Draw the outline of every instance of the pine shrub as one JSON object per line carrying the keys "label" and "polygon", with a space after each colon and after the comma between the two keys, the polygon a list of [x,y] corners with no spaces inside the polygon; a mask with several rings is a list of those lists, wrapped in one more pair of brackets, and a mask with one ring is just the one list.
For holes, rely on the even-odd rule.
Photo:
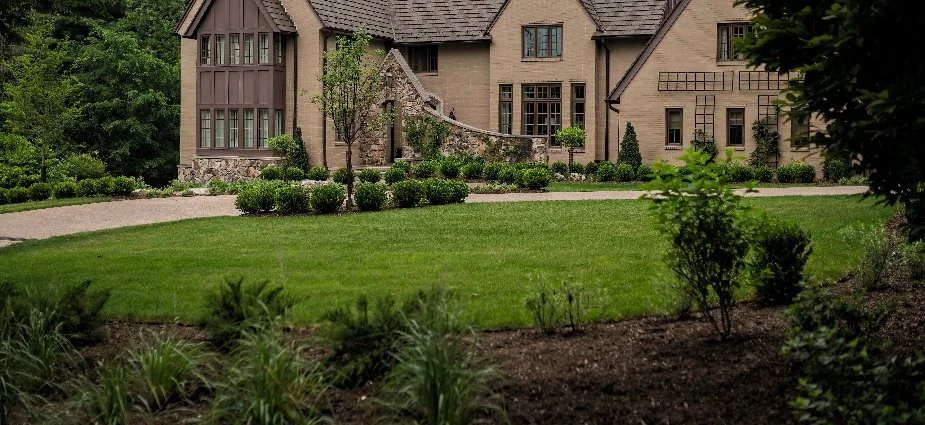
{"label": "pine shrub", "polygon": [[642,164],[642,160],[636,133],[632,123],[627,123],[625,133],[621,145],[618,162],[620,164],[629,164],[634,171]]}

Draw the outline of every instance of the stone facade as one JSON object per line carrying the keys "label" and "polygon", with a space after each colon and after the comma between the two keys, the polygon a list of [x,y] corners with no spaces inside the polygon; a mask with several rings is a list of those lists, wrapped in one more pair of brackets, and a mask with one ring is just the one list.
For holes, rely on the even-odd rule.
{"label": "stone facade", "polygon": [[216,158],[202,157],[193,157],[191,167],[180,167],[178,177],[181,181],[205,184],[214,179],[230,182],[243,180],[248,181],[258,178],[262,169],[272,165],[284,165],[285,161],[278,158],[254,158],[220,157]]}

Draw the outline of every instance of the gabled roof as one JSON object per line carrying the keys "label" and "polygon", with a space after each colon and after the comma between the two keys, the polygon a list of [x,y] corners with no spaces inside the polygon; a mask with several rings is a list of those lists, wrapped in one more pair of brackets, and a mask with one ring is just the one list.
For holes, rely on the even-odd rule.
{"label": "gabled roof", "polygon": [[392,0],[392,8],[394,12],[396,35],[395,40],[401,43],[478,41],[491,39],[487,34],[488,27],[501,10],[504,0]]}
{"label": "gabled roof", "polygon": [[[254,0],[260,10],[265,15],[273,30],[278,32],[290,34],[297,34],[297,29],[291,18],[283,5],[277,0]],[[194,0],[189,5],[186,11],[180,21],[175,28],[175,33],[185,37],[192,37],[202,18],[212,4],[213,0]]]}
{"label": "gabled roof", "polygon": [[330,29],[344,31],[352,31],[356,29],[366,29],[373,37],[395,39],[395,32],[392,20],[390,4],[388,0],[308,0],[321,20],[324,27]]}
{"label": "gabled roof", "polygon": [[668,32],[684,11],[692,0],[679,0],[677,5],[668,16],[658,29],[654,36],[650,39],[645,47],[608,97],[607,103],[619,103],[620,97],[638,73],[655,50],[660,42],[664,39]]}
{"label": "gabled roof", "polygon": [[655,34],[663,20],[667,0],[583,0],[592,3],[595,12],[591,14],[598,17],[600,32],[595,36],[600,37],[643,36]]}
{"label": "gabled roof", "polygon": [[279,0],[261,0],[262,3],[270,16],[281,32],[286,33],[297,33],[296,27],[285,8],[280,2]]}

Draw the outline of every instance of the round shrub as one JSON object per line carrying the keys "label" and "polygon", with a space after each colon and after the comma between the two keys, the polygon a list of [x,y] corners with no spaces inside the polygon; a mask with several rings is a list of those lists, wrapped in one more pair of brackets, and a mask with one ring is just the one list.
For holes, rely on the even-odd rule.
{"label": "round shrub", "polygon": [[814,167],[802,161],[795,161],[783,166],[778,169],[778,181],[782,183],[814,183],[816,176]]}
{"label": "round shrub", "polygon": [[319,181],[327,181],[329,177],[329,173],[327,169],[323,167],[314,167],[309,170],[307,177],[308,180]]}
{"label": "round shrub", "polygon": [[542,190],[548,187],[552,180],[552,176],[550,172],[544,169],[531,169],[522,171],[519,183],[520,186],[532,190]]}
{"label": "round shrub", "polygon": [[278,189],[276,196],[276,204],[278,212],[285,214],[298,214],[308,212],[309,208],[310,194],[308,190],[300,186],[285,186]]}
{"label": "round shrub", "polygon": [[391,168],[385,172],[385,182],[389,185],[394,185],[399,182],[406,180],[408,179],[407,173],[404,169],[400,168]]}
{"label": "round shrub", "polygon": [[13,204],[25,202],[29,200],[30,196],[29,189],[22,187],[16,187],[9,189],[7,195],[9,202]]}
{"label": "round shrub", "polygon": [[634,173],[633,166],[627,163],[621,163],[616,168],[616,180],[620,182],[631,182],[635,177]]}
{"label": "round shrub", "polygon": [[484,166],[484,164],[477,162],[471,162],[462,167],[461,172],[464,178],[470,180],[474,180],[479,179],[482,177]]}
{"label": "round shrub", "polygon": [[762,183],[769,183],[773,181],[774,177],[774,171],[770,166],[765,165],[753,168],[754,179]]}
{"label": "round shrub", "polygon": [[811,239],[809,234],[796,225],[775,221],[768,221],[758,228],[757,236],[753,249],[753,258],[749,265],[750,277],[755,287],[757,301],[763,305],[781,305],[788,304],[801,292],[801,284],[804,279],[804,268],[812,252]]}
{"label": "round shrub", "polygon": [[365,182],[357,186],[354,199],[358,208],[363,211],[378,211],[382,209],[386,202],[387,198],[385,185],[378,183]]}
{"label": "round shrub", "polygon": [[310,201],[311,209],[318,214],[327,214],[336,213],[343,204],[346,197],[346,188],[341,184],[335,183],[333,184],[327,184],[315,187],[312,192]]}
{"label": "round shrub", "polygon": [[498,174],[497,180],[505,184],[515,184],[519,180],[520,170],[518,170],[512,166],[508,165],[501,169],[501,170]]}
{"label": "round shrub", "polygon": [[272,211],[275,206],[276,200],[276,191],[273,185],[258,182],[242,189],[237,196],[235,204],[236,208],[245,213],[267,212]]}
{"label": "round shrub", "polygon": [[823,168],[823,178],[829,182],[838,182],[843,179],[852,177],[851,161],[837,155],[826,155],[822,166]]}
{"label": "round shrub", "polygon": [[353,175],[345,168],[340,168],[335,171],[332,175],[332,180],[336,183],[346,185],[353,179]]}
{"label": "round shrub", "polygon": [[75,154],[65,159],[61,164],[67,177],[71,177],[76,180],[93,179],[104,177],[106,174],[106,164],[102,161],[89,154]]}
{"label": "round shrub", "polygon": [[410,208],[418,206],[421,202],[425,195],[425,184],[417,180],[404,180],[394,184],[392,193],[395,205],[401,208]]}
{"label": "round shrub", "polygon": [[735,183],[742,183],[754,180],[754,169],[746,165],[737,163],[728,167],[727,172],[728,177],[730,182]]}
{"label": "round shrub", "polygon": [[468,187],[465,183],[455,180],[432,178],[424,181],[425,191],[425,197],[431,205],[443,205],[461,202],[468,196]]}
{"label": "round shrub", "polygon": [[126,196],[130,195],[136,188],[136,182],[132,179],[128,177],[120,176],[121,177],[114,178],[111,185],[110,192],[112,195]]}
{"label": "round shrub", "polygon": [[393,169],[398,169],[403,170],[406,174],[410,174],[411,172],[411,163],[406,161],[399,161],[393,163],[390,168]]}
{"label": "round shrub", "polygon": [[378,170],[368,168],[361,171],[358,176],[361,182],[368,183],[378,183],[382,178],[382,177]]}
{"label": "round shrub", "polygon": [[584,173],[589,176],[595,176],[597,171],[597,170],[602,162],[600,161],[592,161],[585,166]]}
{"label": "round shrub", "polygon": [[83,197],[89,197],[96,196],[99,194],[97,191],[96,179],[86,179],[78,182],[77,185],[77,195]]}
{"label": "round shrub", "polygon": [[650,182],[653,178],[653,171],[650,166],[645,164],[641,164],[636,171],[636,176],[637,180],[644,182]]}
{"label": "round shrub", "polygon": [[52,186],[47,183],[40,183],[33,183],[29,188],[29,199],[33,201],[42,201],[46,200],[50,198],[52,194]]}
{"label": "round shrub", "polygon": [[285,177],[289,180],[296,181],[300,181],[305,180],[306,176],[305,172],[301,168],[293,167],[289,167],[285,169],[286,175]]}
{"label": "round shrub", "polygon": [[489,181],[495,181],[499,180],[499,175],[501,171],[505,168],[507,164],[499,162],[493,162],[486,164],[483,168],[483,174],[485,179]]}
{"label": "round shrub", "polygon": [[97,194],[104,195],[112,195],[114,190],[115,178],[110,176],[105,176],[95,180],[95,190]]}
{"label": "round shrub", "polygon": [[417,177],[422,178],[428,178],[434,176],[436,173],[438,168],[437,164],[433,161],[421,161],[414,169],[414,173]]}
{"label": "round shrub", "polygon": [[274,180],[283,180],[283,168],[278,166],[269,166],[261,170],[260,177],[263,180],[271,181]]}
{"label": "round shrub", "polygon": [[460,171],[460,165],[456,160],[447,158],[440,163],[440,172],[443,177],[449,179],[455,179],[459,177]]}
{"label": "round shrub", "polygon": [[9,203],[9,190],[5,188],[1,187],[0,188],[0,205],[4,205]]}
{"label": "round shrub", "polygon": [[596,169],[593,173],[595,180],[602,182],[612,182],[617,180],[618,176],[618,170],[616,166],[612,163],[608,162],[601,162],[596,164]]}
{"label": "round shrub", "polygon": [[559,174],[565,176],[568,172],[568,165],[564,162],[558,161],[553,163],[550,169],[552,173]]}
{"label": "round shrub", "polygon": [[585,167],[583,164],[575,162],[572,166],[572,173],[583,174],[585,173]]}

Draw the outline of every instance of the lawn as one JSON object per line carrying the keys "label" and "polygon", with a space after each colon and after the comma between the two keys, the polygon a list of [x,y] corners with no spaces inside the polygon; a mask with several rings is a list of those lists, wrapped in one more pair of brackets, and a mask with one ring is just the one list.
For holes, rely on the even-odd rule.
{"label": "lawn", "polygon": [[[458,292],[471,321],[481,327],[494,328],[529,324],[530,319],[522,305],[526,296],[535,291],[538,280],[560,281],[570,275],[602,295],[608,318],[623,317],[662,311],[669,302],[670,277],[662,260],[666,244],[656,233],[646,201],[591,201],[458,205],[340,216],[278,217],[231,217],[194,220],[85,234],[19,244],[0,250],[0,281],[12,281],[39,292],[89,279],[114,294],[106,311],[110,317],[192,321],[201,317],[202,296],[226,277],[242,276],[250,280],[267,279],[282,285],[302,300],[294,314],[300,322],[313,322],[333,306],[350,303],[360,294],[376,297],[391,294],[403,297],[435,284],[442,284]],[[858,259],[860,250],[841,241],[836,231],[854,223],[883,223],[891,211],[855,197],[750,198],[747,204],[767,210],[770,214],[800,223],[814,235],[815,252],[808,271],[819,278],[836,279],[849,272]]]}
{"label": "lawn", "polygon": [[111,198],[99,197],[81,198],[57,199],[51,199],[43,201],[20,203],[16,204],[0,205],[0,214],[19,212],[69,206],[95,203],[108,202],[112,200]]}
{"label": "lawn", "polygon": [[[618,182],[584,182],[564,181],[562,182],[552,182],[548,188],[548,192],[587,192],[610,191],[642,191],[645,183],[633,182],[626,183]],[[793,184],[769,183],[763,183],[756,186],[759,188],[779,188],[796,187],[819,186],[833,186],[830,184]],[[730,184],[730,187],[739,188],[745,188],[746,184]]]}

